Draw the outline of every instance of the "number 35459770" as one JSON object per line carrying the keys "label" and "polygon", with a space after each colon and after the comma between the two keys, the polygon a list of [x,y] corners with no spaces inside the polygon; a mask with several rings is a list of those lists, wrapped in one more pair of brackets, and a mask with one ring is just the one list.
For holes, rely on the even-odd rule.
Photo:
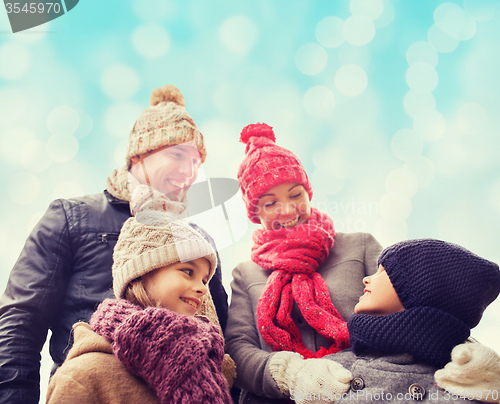
{"label": "number 35459770", "polygon": [[5,3],[7,11],[7,13],[29,13],[33,14],[37,13],[41,14],[42,13],[50,13],[52,12],[58,15],[61,11],[61,7],[60,3],[52,3],[46,2],[48,3],[25,3],[21,8],[21,3]]}

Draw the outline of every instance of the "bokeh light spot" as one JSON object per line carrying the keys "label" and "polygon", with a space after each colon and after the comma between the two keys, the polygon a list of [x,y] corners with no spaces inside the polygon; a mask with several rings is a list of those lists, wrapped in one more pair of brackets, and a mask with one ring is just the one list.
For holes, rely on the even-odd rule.
{"label": "bokeh light spot", "polygon": [[413,122],[413,126],[416,132],[422,136],[425,140],[430,141],[434,141],[442,137],[446,130],[446,122],[443,116],[438,111],[434,110],[421,110],[415,117]]}
{"label": "bokeh light spot", "polygon": [[309,89],[305,94],[303,100],[303,106],[307,113],[314,117],[319,118],[325,118],[330,116],[333,111],[335,107],[335,99],[334,95],[330,89],[326,87],[322,86],[316,86]]}
{"label": "bokeh light spot", "polygon": [[358,96],[364,92],[368,84],[368,80],[367,76],[365,72],[360,66],[354,65],[345,65],[340,68],[337,72],[335,76],[335,85],[340,93],[347,96],[352,97]]}
{"label": "bokeh light spot", "polygon": [[106,111],[104,117],[104,124],[107,131],[114,137],[124,139],[122,138],[127,138],[135,123],[135,122],[143,110],[138,104],[132,103],[117,103],[110,106]]}
{"label": "bokeh light spot", "polygon": [[80,184],[73,181],[64,181],[57,184],[54,189],[52,195],[53,200],[61,198],[66,199],[85,195],[84,191]]}
{"label": "bokeh light spot", "polygon": [[453,38],[457,40],[467,40],[473,37],[476,31],[476,24],[471,14],[465,11],[460,7],[453,3],[443,3],[437,7],[434,13],[434,19],[438,28],[445,32]]}
{"label": "bokeh light spot", "polygon": [[123,140],[117,144],[113,152],[114,160],[119,167],[120,167],[126,164],[125,158],[128,146],[128,140]]}
{"label": "bokeh light spot", "polygon": [[490,196],[489,200],[494,210],[500,215],[500,181],[497,181],[492,187],[490,192]]}
{"label": "bokeh light spot", "polygon": [[48,140],[46,146],[47,154],[53,161],[61,163],[69,162],[75,157],[78,152],[79,146],[78,140],[72,135],[52,135]]}
{"label": "bokeh light spot", "polygon": [[81,139],[85,137],[92,131],[94,123],[92,118],[86,111],[82,110],[78,110],[77,112],[80,118],[80,124],[77,131],[73,134],[77,139]]}
{"label": "bokeh light spot", "polygon": [[489,119],[488,114],[484,108],[484,107],[477,103],[466,103],[460,107],[457,113],[457,119],[458,125],[461,131],[469,135],[478,135],[484,132],[487,127],[489,123]]}
{"label": "bokeh light spot", "polygon": [[311,182],[313,185],[313,189],[317,189],[321,192],[327,195],[331,195],[341,191],[344,185],[344,178],[339,178],[331,174],[322,170],[315,170],[311,177]]}
{"label": "bokeh light spot", "polygon": [[406,74],[406,81],[410,89],[418,93],[430,93],[437,87],[438,83],[438,75],[436,71],[433,66],[427,63],[422,62],[418,62],[411,65],[408,70]]}
{"label": "bokeh light spot", "polygon": [[473,17],[477,21],[481,22],[485,22],[491,20],[495,15],[498,11],[499,6],[498,4],[498,0],[464,0],[464,7]]}
{"label": "bokeh light spot", "polygon": [[36,134],[29,128],[22,126],[18,126],[8,130],[4,131],[0,137],[0,154],[6,163],[14,166],[22,164],[20,157],[22,155],[22,151],[27,144],[36,140]]}
{"label": "bokeh light spot", "polygon": [[436,101],[432,93],[419,93],[411,89],[405,96],[403,101],[404,107],[409,116],[413,118],[421,111],[427,109],[436,109]]}
{"label": "bokeh light spot", "polygon": [[371,59],[371,52],[369,47],[359,47],[346,43],[339,49],[338,54],[339,60],[341,65],[358,65],[364,69],[369,67]]}
{"label": "bokeh light spot", "polygon": [[169,50],[171,46],[171,41],[169,33],[161,26],[155,23],[151,23],[142,25],[133,32],[131,40],[132,41],[132,45],[136,52],[142,56],[149,59],[156,59],[165,55]]}
{"label": "bokeh light spot", "polygon": [[404,168],[412,172],[417,180],[417,184],[419,188],[422,188],[429,185],[435,177],[435,169],[434,165],[431,160],[424,156],[418,156],[405,162]]}
{"label": "bokeh light spot", "polygon": [[47,118],[47,127],[50,133],[57,135],[70,135],[74,134],[77,130],[80,124],[80,118],[78,112],[72,108],[65,106],[60,106],[51,110]]}
{"label": "bokeh light spot", "polygon": [[391,1],[387,0],[382,0],[383,6],[383,11],[381,16],[374,21],[374,23],[375,27],[380,28],[386,27],[388,26],[394,21],[395,17],[395,10],[393,5]]}
{"label": "bokeh light spot", "polygon": [[104,72],[101,78],[101,87],[106,95],[113,100],[124,101],[128,100],[136,94],[140,87],[140,79],[138,74],[131,67],[124,65],[114,65],[107,68]]}
{"label": "bokeh light spot", "polygon": [[296,54],[295,61],[297,67],[303,74],[310,75],[315,75],[323,71],[327,64],[328,58],[327,54],[325,50],[322,46],[313,43],[309,43],[301,46],[298,50]]}
{"label": "bokeh light spot", "polygon": [[386,216],[377,221],[376,225],[375,236],[378,241],[384,246],[388,246],[400,241],[408,238],[408,228],[406,222],[402,219],[398,219],[391,216]]}
{"label": "bokeh light spot", "polygon": [[46,170],[50,165],[52,161],[47,152],[46,143],[41,141],[34,141],[27,143],[21,151],[21,162],[24,168],[29,171],[36,173],[42,172]]}
{"label": "bokeh light spot", "polygon": [[238,15],[230,17],[223,22],[219,30],[219,37],[224,46],[231,51],[241,54],[246,54],[253,48],[258,38],[259,34],[257,26],[247,17]]}
{"label": "bokeh light spot", "polygon": [[400,193],[389,192],[383,195],[379,202],[379,211],[382,216],[392,217],[395,219],[406,220],[410,215],[412,207],[410,199]]}
{"label": "bokeh light spot", "polygon": [[343,32],[343,27],[344,21],[337,17],[324,17],[318,24],[316,28],[316,37],[319,43],[323,46],[327,48],[336,48],[340,46],[345,42],[345,38]]}
{"label": "bokeh light spot", "polygon": [[371,20],[375,20],[381,16],[383,12],[384,8],[384,4],[383,4],[382,0],[350,0],[350,10],[353,15],[360,15],[365,16]]}
{"label": "bokeh light spot", "polygon": [[8,189],[8,193],[10,198],[16,203],[22,205],[26,205],[34,201],[38,196],[40,192],[41,186],[38,177],[32,173],[26,172],[21,172],[14,175],[9,182]]}
{"label": "bokeh light spot", "polygon": [[0,64],[0,78],[6,80],[13,80],[18,79],[25,75],[30,66],[31,58],[29,53],[24,46],[16,43],[5,43],[0,46],[0,60],[2,61]]}
{"label": "bokeh light spot", "polygon": [[423,139],[421,135],[410,129],[402,129],[395,133],[391,141],[391,148],[395,156],[402,160],[406,161],[418,156],[422,153],[424,145]]}
{"label": "bokeh light spot", "polygon": [[451,37],[449,34],[443,31],[438,27],[434,23],[429,29],[427,35],[428,40],[431,45],[439,52],[444,53],[448,53],[454,51],[457,47],[459,43],[459,40]]}
{"label": "bokeh light spot", "polygon": [[392,193],[399,193],[409,198],[413,196],[417,190],[418,186],[418,182],[416,177],[413,172],[406,168],[399,168],[390,172],[386,178],[385,185],[387,192]]}
{"label": "bokeh light spot", "polygon": [[312,155],[312,160],[314,165],[318,171],[334,173],[336,178],[345,178],[349,169],[349,163],[346,158],[347,154],[342,147],[327,146],[326,147],[315,150]]}
{"label": "bokeh light spot", "polygon": [[164,19],[173,18],[176,14],[176,4],[174,1],[164,0],[133,0],[131,6],[134,13],[140,18],[146,21],[150,22],[155,21],[160,22],[166,20]]}
{"label": "bokeh light spot", "polygon": [[419,41],[412,44],[408,49],[406,56],[409,65],[420,62],[426,63],[432,66],[432,67],[436,67],[438,62],[438,54],[434,47],[428,42],[424,41]]}
{"label": "bokeh light spot", "polygon": [[358,46],[362,46],[366,45],[372,41],[375,35],[376,31],[375,27],[373,23],[368,17],[361,15],[355,15],[350,17],[344,22],[343,31],[344,36],[347,42],[353,45]]}

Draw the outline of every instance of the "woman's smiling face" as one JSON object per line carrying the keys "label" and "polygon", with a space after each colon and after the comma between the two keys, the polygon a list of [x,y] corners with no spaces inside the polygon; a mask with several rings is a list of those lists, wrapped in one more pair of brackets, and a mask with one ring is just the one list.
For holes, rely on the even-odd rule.
{"label": "woman's smiling face", "polygon": [[311,212],[311,208],[308,193],[302,185],[297,183],[285,183],[274,187],[269,190],[259,198],[255,209],[256,215],[265,229],[270,230],[278,230],[282,228],[290,228],[305,223],[309,219]]}

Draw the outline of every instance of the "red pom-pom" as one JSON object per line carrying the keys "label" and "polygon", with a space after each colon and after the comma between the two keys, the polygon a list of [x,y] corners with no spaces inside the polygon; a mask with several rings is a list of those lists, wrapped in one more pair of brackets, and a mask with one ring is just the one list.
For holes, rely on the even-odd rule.
{"label": "red pom-pom", "polygon": [[255,137],[263,137],[272,140],[275,144],[276,140],[272,127],[264,123],[257,123],[255,124],[250,124],[243,128],[240,138],[240,142],[245,144],[249,142],[250,138]]}

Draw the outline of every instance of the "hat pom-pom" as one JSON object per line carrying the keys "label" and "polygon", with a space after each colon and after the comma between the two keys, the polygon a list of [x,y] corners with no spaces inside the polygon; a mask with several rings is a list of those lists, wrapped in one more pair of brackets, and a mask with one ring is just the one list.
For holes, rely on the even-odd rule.
{"label": "hat pom-pom", "polygon": [[258,123],[252,124],[246,126],[242,131],[240,137],[240,142],[246,144],[249,142],[250,138],[254,137],[267,138],[271,140],[275,143],[276,139],[272,127],[264,123]]}
{"label": "hat pom-pom", "polygon": [[179,89],[173,85],[166,85],[152,91],[150,98],[150,105],[155,106],[162,102],[173,102],[185,108],[185,101],[183,96]]}

